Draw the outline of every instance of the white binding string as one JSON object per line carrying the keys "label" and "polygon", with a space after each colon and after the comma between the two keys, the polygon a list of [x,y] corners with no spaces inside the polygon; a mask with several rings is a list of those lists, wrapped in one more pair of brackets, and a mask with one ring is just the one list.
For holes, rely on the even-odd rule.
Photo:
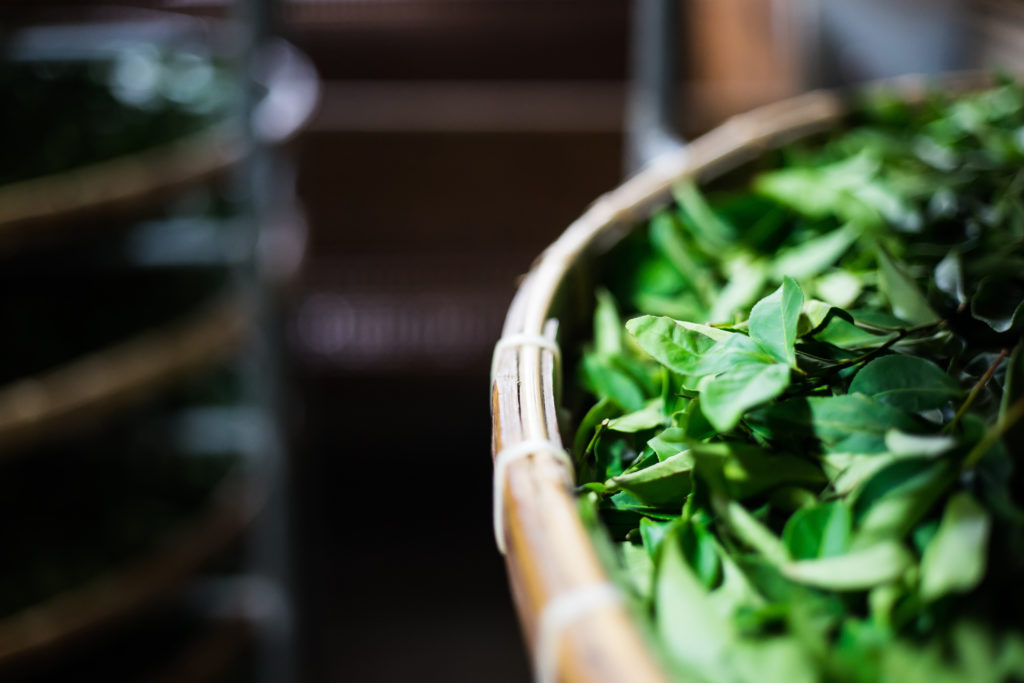
{"label": "white binding string", "polygon": [[582,586],[559,595],[545,606],[539,617],[535,647],[534,666],[534,674],[536,683],[556,683],[558,674],[559,646],[565,630],[576,621],[596,610],[621,603],[622,597],[617,588],[610,582],[600,582]]}
{"label": "white binding string", "polygon": [[513,333],[502,338],[495,344],[491,367],[491,379],[492,385],[496,375],[499,358],[502,351],[509,348],[516,348],[524,346],[535,346],[549,351],[553,354],[555,366],[559,366],[561,361],[560,349],[557,342],[539,334],[521,333]]}
{"label": "white binding string", "polygon": [[502,449],[496,456],[494,463],[493,494],[493,517],[495,538],[497,546],[503,555],[506,551],[506,545],[504,535],[504,490],[507,468],[514,461],[538,453],[547,453],[557,459],[567,468],[572,480],[574,467],[572,460],[567,451],[557,444],[543,439],[528,439]]}

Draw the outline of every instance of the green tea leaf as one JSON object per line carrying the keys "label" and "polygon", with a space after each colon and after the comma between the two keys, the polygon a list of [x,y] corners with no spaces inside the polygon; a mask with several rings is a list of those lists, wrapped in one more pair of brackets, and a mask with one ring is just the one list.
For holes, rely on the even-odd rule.
{"label": "green tea leaf", "polygon": [[634,433],[663,426],[665,418],[662,408],[662,401],[660,398],[649,401],[646,406],[639,410],[610,420],[607,427],[610,431],[626,433]]}
{"label": "green tea leaf", "polygon": [[663,540],[675,524],[675,522],[658,522],[645,517],[640,520],[639,525],[640,534],[645,549],[652,559],[656,559]]}
{"label": "green tea leaf", "polygon": [[781,566],[782,574],[793,581],[820,588],[837,591],[849,591],[864,590],[899,579],[914,563],[913,557],[901,544],[891,541],[884,541],[874,545],[847,553],[842,555],[794,561]]}
{"label": "green tea leaf", "polygon": [[616,355],[622,353],[623,348],[622,341],[622,324],[614,298],[608,291],[602,288],[597,290],[596,295],[597,301],[594,316],[594,344],[596,353],[603,355]]}
{"label": "green tea leaf", "polygon": [[582,368],[585,384],[596,395],[608,398],[627,411],[641,410],[645,406],[647,398],[641,385],[635,378],[621,368],[617,366],[613,357],[594,354],[586,354],[583,359]]}
{"label": "green tea leaf", "polygon": [[713,210],[693,181],[683,181],[673,186],[673,195],[679,205],[681,215],[696,240],[702,245],[706,252],[711,253],[727,248],[735,242],[736,231]]}
{"label": "green tea leaf", "polygon": [[688,330],[701,334],[714,341],[724,341],[734,336],[735,333],[722,329],[703,324],[694,323],[681,320],[675,320],[676,324]]}
{"label": "green tea leaf", "polygon": [[989,515],[969,494],[962,492],[950,497],[937,533],[924,552],[921,563],[921,598],[927,601],[932,601],[952,592],[965,592],[974,588],[981,580],[985,571],[988,541],[991,523]]}
{"label": "green tea leaf", "polygon": [[700,256],[693,251],[682,235],[682,228],[675,213],[666,210],[655,215],[651,220],[650,229],[651,243],[664,258],[674,266],[685,287],[691,291],[705,312],[711,296],[712,284],[706,274],[706,268],[702,266]]}
{"label": "green tea leaf", "polygon": [[717,554],[713,537],[706,524],[701,518],[691,518],[679,524],[677,532],[683,554],[698,579],[706,589],[711,589],[719,579],[721,568],[721,563]]}
{"label": "green tea leaf", "polygon": [[894,354],[878,358],[865,365],[855,376],[850,386],[849,393],[861,393],[909,412],[914,412],[943,407],[952,400],[957,399],[962,393],[956,381],[931,361],[913,356]]}
{"label": "green tea leaf", "polygon": [[879,247],[876,252],[879,268],[880,286],[887,297],[896,316],[914,325],[922,325],[932,323],[938,320],[939,316],[930,306],[913,279],[898,265],[892,259],[883,247]]}
{"label": "green tea leaf", "polygon": [[956,446],[955,438],[945,435],[922,435],[910,434],[894,429],[885,433],[885,444],[889,452],[895,455],[906,456],[937,456],[950,451]]}
{"label": "green tea leaf", "polygon": [[712,376],[728,372],[741,365],[768,365],[775,364],[776,360],[756,342],[744,334],[732,333],[729,337],[716,343],[704,352],[694,372],[696,376]]}
{"label": "green tea leaf", "polygon": [[919,423],[902,410],[863,394],[858,393],[839,396],[796,398],[772,404],[758,414],[749,416],[748,421],[761,427],[770,437],[784,443],[804,444],[809,440],[817,440],[828,452],[845,453],[881,453],[886,451],[885,435],[891,428],[912,433],[920,430]]}
{"label": "green tea leaf", "polygon": [[661,364],[683,376],[686,386],[695,386],[698,378],[695,373],[703,355],[715,342],[703,335],[686,329],[670,318],[649,316],[642,316],[628,321],[625,326],[641,348]]}
{"label": "green tea leaf", "polygon": [[1024,324],[1024,287],[1015,279],[996,276],[987,276],[980,281],[974,294],[971,299],[971,313],[975,318],[984,322],[993,330],[1000,333],[1019,328]]}
{"label": "green tea leaf", "polygon": [[844,349],[861,349],[881,346],[896,337],[896,333],[878,334],[866,331],[845,319],[839,316],[832,316],[823,328],[813,335],[814,339],[834,345]]}
{"label": "green tea leaf", "polygon": [[668,534],[662,542],[661,560],[658,567],[655,590],[655,621],[658,635],[668,648],[669,655],[683,670],[692,671],[709,680],[713,680],[727,669],[726,653],[735,636],[729,622],[719,614],[705,589],[684,558],[678,532]]}
{"label": "green tea leaf", "polygon": [[771,562],[778,564],[788,563],[790,557],[786,547],[780,539],[776,536],[763,524],[754,517],[741,505],[733,501],[727,501],[715,496],[715,508],[720,517],[736,538]]}
{"label": "green tea leaf", "polygon": [[709,316],[713,322],[731,322],[737,313],[744,310],[755,301],[762,290],[768,274],[765,264],[760,260],[753,260],[745,256],[730,260],[726,268],[726,284],[714,300]]}
{"label": "green tea leaf", "polygon": [[936,265],[934,272],[934,280],[937,288],[952,298],[961,305],[967,302],[961,253],[956,249],[951,249],[947,255]]}
{"label": "green tea leaf", "polygon": [[846,270],[836,270],[825,273],[816,279],[814,288],[817,296],[823,300],[837,307],[844,309],[854,304],[863,290],[864,285],[862,278]]}
{"label": "green tea leaf", "polygon": [[750,337],[778,361],[795,367],[795,352],[794,347],[799,318],[804,299],[801,289],[792,278],[785,276],[782,284],[777,290],[754,306],[750,315],[749,327]]}
{"label": "green tea leaf", "polygon": [[772,265],[772,275],[778,280],[789,277],[801,280],[815,276],[829,269],[850,247],[860,235],[860,229],[849,223],[840,228],[806,241],[799,245],[779,252]]}
{"label": "green tea leaf", "polygon": [[790,367],[780,363],[767,364],[757,363],[749,363],[737,366],[730,371],[701,382],[699,389],[701,393],[700,410],[715,429],[722,433],[727,432],[735,427],[745,412],[778,396],[790,385]]}
{"label": "green tea leaf", "polygon": [[651,557],[644,547],[635,544],[631,541],[623,541],[618,544],[620,555],[622,559],[622,566],[625,571],[625,577],[633,591],[641,600],[645,601],[649,600],[653,592],[654,564]]}
{"label": "green tea leaf", "polygon": [[622,410],[616,403],[607,398],[602,398],[586,413],[577,430],[573,443],[573,454],[578,463],[592,439],[598,426],[606,420],[621,414]]}
{"label": "green tea leaf", "polygon": [[690,491],[690,475],[694,463],[693,458],[687,450],[640,470],[612,478],[605,485],[626,491],[643,504],[655,507],[660,507],[673,505],[681,507]]}
{"label": "green tea leaf", "polygon": [[826,479],[819,467],[809,460],[795,456],[770,452],[760,447],[738,442],[692,443],[689,451],[696,461],[696,472],[708,480],[712,487],[733,498],[742,499],[753,496],[780,485],[814,485],[823,483]]}
{"label": "green tea leaf", "polygon": [[647,442],[647,445],[652,448],[661,460],[665,460],[686,449],[688,441],[686,433],[684,429],[676,427],[672,427],[664,430]]}
{"label": "green tea leaf", "polygon": [[790,555],[797,560],[836,556],[845,553],[849,547],[852,531],[852,516],[848,507],[841,500],[800,509],[791,516],[783,530],[782,539]]}
{"label": "green tea leaf", "polygon": [[880,539],[901,539],[926,515],[939,497],[946,492],[956,477],[955,470],[948,462],[928,457],[924,458],[901,458],[878,471],[854,493],[853,509],[856,522],[855,548],[868,545]]}

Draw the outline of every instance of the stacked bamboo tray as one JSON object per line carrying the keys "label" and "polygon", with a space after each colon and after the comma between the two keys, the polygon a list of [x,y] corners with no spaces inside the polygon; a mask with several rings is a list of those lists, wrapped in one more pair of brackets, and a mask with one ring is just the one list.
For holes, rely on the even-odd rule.
{"label": "stacked bamboo tray", "polygon": [[[253,211],[237,195],[233,169],[247,158],[252,142],[245,139],[230,102],[181,135],[123,153],[0,184],[0,312],[6,327],[0,350],[0,530],[6,546],[0,566],[0,679],[60,680],[93,676],[124,681],[212,681],[237,673],[254,626],[247,614],[244,531],[264,505],[268,483],[250,463],[267,420],[247,401],[246,372],[239,355],[254,324],[254,293],[246,290],[238,270],[253,267]],[[127,61],[155,53],[187,63],[204,79],[213,74],[240,86],[239,78],[217,54],[221,30],[199,22],[148,18],[68,27],[35,27],[14,35],[14,62],[5,66],[50,78],[66,63],[87,62],[90,70],[108,73],[113,90]],[[290,138],[312,112],[316,97],[316,76],[303,56],[280,42],[271,46],[264,93],[256,114],[279,124],[259,142],[276,145]],[[302,246],[301,226],[291,225],[290,240]],[[291,274],[274,263],[278,280]]]}

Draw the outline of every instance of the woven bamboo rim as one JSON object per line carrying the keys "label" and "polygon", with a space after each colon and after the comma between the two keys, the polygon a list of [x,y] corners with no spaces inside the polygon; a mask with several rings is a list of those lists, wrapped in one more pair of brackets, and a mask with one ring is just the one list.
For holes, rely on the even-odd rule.
{"label": "woven bamboo rim", "polygon": [[[564,311],[574,303],[565,301],[570,269],[671,202],[671,187],[680,180],[709,181],[773,148],[840,124],[847,110],[844,95],[833,91],[815,91],[734,117],[678,152],[667,155],[594,202],[535,262],[510,305],[502,335],[543,335],[556,340],[559,306]],[[610,581],[580,519],[569,472],[549,453],[539,452],[509,464],[502,490],[507,552],[506,561],[513,597],[528,644],[536,652],[537,625],[544,608],[554,599],[592,584]],[[652,683],[669,679],[624,605],[602,605],[568,626],[558,644],[558,680],[574,683]],[[528,439],[561,443],[556,396],[561,378],[556,377],[553,353],[528,344],[499,350],[491,386],[492,454]],[[895,90],[910,101],[921,98],[934,80],[912,75],[871,86]],[[947,90],[966,91],[992,82],[988,75],[964,73],[947,76],[942,82]]]}
{"label": "woven bamboo rim", "polygon": [[254,479],[237,470],[226,477],[213,492],[204,508],[179,531],[171,535],[149,554],[98,578],[81,587],[59,595],[0,620],[0,672],[12,669],[20,671],[59,649],[118,624],[172,593],[182,580],[193,574],[238,536],[265,504],[265,489]]}
{"label": "woven bamboo rim", "polygon": [[[11,250],[29,242],[58,240],[83,231],[83,217],[93,218],[85,225],[90,231],[113,227],[117,221],[97,219],[143,212],[189,188],[220,175],[245,158],[247,146],[237,125],[221,122],[196,133],[135,153],[82,166],[66,171],[7,184],[0,186],[0,250]],[[267,118],[277,118],[287,123],[267,133],[267,143],[281,144],[291,139],[310,119],[317,105],[319,94],[316,73],[308,59],[288,42],[278,40],[272,46],[267,93],[262,101],[279,113],[266,112]]]}
{"label": "woven bamboo rim", "polygon": [[0,386],[0,460],[39,442],[53,439],[154,395],[224,358],[241,343],[251,322],[238,294],[230,292],[220,295],[180,319],[142,332],[126,340],[85,355],[45,372]]}

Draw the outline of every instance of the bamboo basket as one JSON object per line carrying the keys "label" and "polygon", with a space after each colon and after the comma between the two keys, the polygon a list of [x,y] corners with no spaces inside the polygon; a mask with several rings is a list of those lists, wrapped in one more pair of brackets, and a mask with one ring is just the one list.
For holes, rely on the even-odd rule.
{"label": "bamboo basket", "polygon": [[[835,91],[815,91],[734,117],[677,152],[662,158],[615,189],[600,197],[537,258],[512,301],[494,357],[491,382],[492,457],[524,441],[547,443],[548,447],[529,450],[529,456],[511,459],[495,482],[495,533],[506,546],[506,565],[514,600],[526,639],[533,651],[538,678],[543,681],[658,683],[669,678],[626,606],[612,601],[594,602],[542,636],[551,642],[539,641],[538,631],[556,601],[563,602],[611,580],[579,516],[571,472],[557,453],[563,442],[561,427],[567,411],[560,401],[561,367],[559,348],[572,351],[574,342],[588,332],[593,302],[592,260],[671,201],[671,187],[683,179],[706,183],[781,145],[838,126],[848,110],[848,94]],[[936,82],[933,77],[909,76],[867,86],[897,93],[909,101],[920,100]],[[940,83],[950,92],[964,92],[991,84],[991,77],[977,72],[947,75]]]}

